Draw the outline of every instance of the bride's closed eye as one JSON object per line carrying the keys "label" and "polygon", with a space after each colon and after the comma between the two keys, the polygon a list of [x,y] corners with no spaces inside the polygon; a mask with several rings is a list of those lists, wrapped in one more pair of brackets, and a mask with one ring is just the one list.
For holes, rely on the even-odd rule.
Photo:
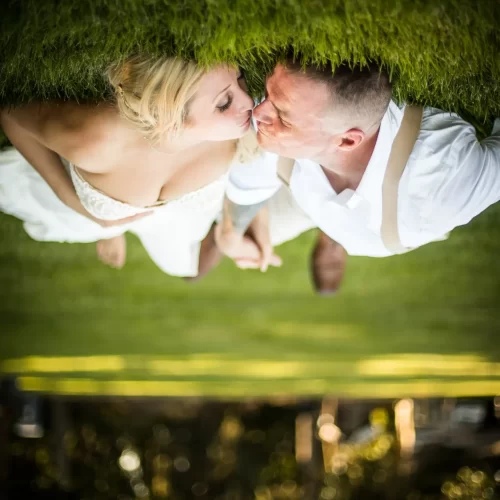
{"label": "bride's closed eye", "polygon": [[[217,110],[222,113],[229,109],[233,101],[233,94],[229,93],[228,94],[227,99],[223,104],[216,106]],[[242,70],[240,70],[236,77],[238,85],[240,86],[240,88],[246,92],[247,90],[246,86],[246,82],[244,74]]]}
{"label": "bride's closed eye", "polygon": [[228,94],[227,99],[225,103],[216,107],[218,111],[222,113],[223,112],[227,110],[231,106],[233,99],[232,95],[230,94]]}

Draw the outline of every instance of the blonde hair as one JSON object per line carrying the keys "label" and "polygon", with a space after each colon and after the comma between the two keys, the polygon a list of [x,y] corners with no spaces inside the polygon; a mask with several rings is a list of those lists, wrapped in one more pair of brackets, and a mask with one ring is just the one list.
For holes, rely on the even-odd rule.
{"label": "blonde hair", "polygon": [[195,62],[182,60],[178,58],[154,57],[143,55],[135,55],[118,64],[109,67],[107,71],[107,77],[115,92],[117,105],[120,114],[128,120],[144,134],[151,142],[156,142],[166,134],[177,134],[187,119],[189,103],[198,89],[201,78],[205,73],[205,69],[198,66]]}

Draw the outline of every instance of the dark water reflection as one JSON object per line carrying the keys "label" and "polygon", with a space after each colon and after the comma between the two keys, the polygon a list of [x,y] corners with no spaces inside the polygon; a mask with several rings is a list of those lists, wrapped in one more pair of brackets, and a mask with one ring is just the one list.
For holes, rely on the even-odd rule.
{"label": "dark water reflection", "polygon": [[494,499],[500,496],[500,398],[462,399],[372,400],[275,398],[270,400],[219,401],[189,398],[84,398],[40,397],[36,400],[10,389],[3,392],[1,421],[1,468],[4,498],[91,499],[116,499],[123,500],[156,498],[241,500],[302,499],[343,500],[354,499]]}

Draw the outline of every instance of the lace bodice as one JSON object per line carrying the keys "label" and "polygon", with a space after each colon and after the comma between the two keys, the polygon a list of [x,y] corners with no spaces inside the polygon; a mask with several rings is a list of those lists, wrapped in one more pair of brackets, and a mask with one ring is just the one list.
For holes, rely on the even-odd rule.
{"label": "lace bodice", "polygon": [[[192,213],[203,213],[211,210],[218,205],[222,208],[223,201],[229,175],[229,170],[223,175],[214,181],[201,188],[186,194],[176,199],[165,202],[159,202],[147,207],[141,207],[122,202],[113,198],[99,190],[87,182],[73,165],[61,156],[62,161],[70,175],[77,194],[82,204],[89,213],[102,220],[117,220],[149,211],[171,211],[180,210]],[[238,141],[236,150],[230,166],[240,163],[251,164],[261,156],[261,151],[254,131],[251,131]]]}
{"label": "lace bodice", "polygon": [[100,191],[87,182],[78,172],[72,164],[68,164],[69,171],[77,194],[82,204],[89,213],[102,220],[117,220],[138,214],[153,210],[174,210],[181,209],[184,211],[204,212],[210,209],[217,204],[222,204],[227,178],[227,173],[213,182],[199,189],[184,195],[179,198],[166,202],[159,202],[153,205],[146,207],[138,207],[117,200]]}

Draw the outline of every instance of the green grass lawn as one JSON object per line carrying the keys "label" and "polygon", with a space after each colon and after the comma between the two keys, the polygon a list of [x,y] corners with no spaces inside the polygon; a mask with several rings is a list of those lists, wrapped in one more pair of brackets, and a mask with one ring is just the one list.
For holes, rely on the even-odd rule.
{"label": "green grass lawn", "polygon": [[[136,239],[129,237],[129,259],[122,271],[108,269],[96,260],[94,245],[37,243],[30,240],[17,220],[7,216],[0,217],[2,240],[0,251],[0,312],[2,319],[1,358],[19,360],[2,365],[4,370],[48,377],[31,383],[49,390],[91,392],[138,392],[245,394],[294,391],[303,393],[333,391],[356,395],[451,394],[500,391],[499,300],[500,207],[494,207],[467,227],[457,230],[447,242],[433,244],[406,255],[385,259],[350,258],[343,291],[335,298],[318,298],[311,293],[306,264],[313,236],[312,232],[280,248],[286,264],[265,274],[238,270],[228,261],[201,282],[193,285],[162,274],[152,263]],[[46,384],[67,376],[111,380],[163,380],[167,385],[155,387],[90,385],[61,387]],[[94,357],[74,360],[43,360],[52,357]],[[21,362],[26,355],[43,357]],[[476,381],[471,387],[463,383],[468,380]]]}
{"label": "green grass lawn", "polygon": [[[286,264],[265,274],[239,271],[228,261],[201,282],[193,285],[160,273],[134,238],[129,236],[128,263],[122,271],[109,270],[96,261],[94,246],[40,243],[29,240],[18,220],[0,215],[0,360],[14,360],[0,366],[1,371],[24,374],[24,388],[61,392],[144,394],[204,394],[237,395],[285,392],[316,393],[331,392],[360,396],[500,394],[500,207],[493,207],[467,227],[456,230],[448,241],[430,245],[406,255],[384,259],[350,258],[342,293],[332,299],[313,296],[308,279],[308,258],[314,235],[309,233],[279,249]],[[464,113],[484,134],[492,117],[500,115],[500,4],[495,1],[476,2],[453,0],[349,1],[193,0],[160,2],[152,0],[19,1],[10,1],[0,17],[0,105],[50,97],[99,98],[106,94],[101,72],[108,63],[135,50],[193,55],[203,62],[236,61],[245,68],[254,93],[261,90],[264,71],[289,42],[311,58],[362,61],[372,57],[387,65],[397,79],[394,96]]]}

